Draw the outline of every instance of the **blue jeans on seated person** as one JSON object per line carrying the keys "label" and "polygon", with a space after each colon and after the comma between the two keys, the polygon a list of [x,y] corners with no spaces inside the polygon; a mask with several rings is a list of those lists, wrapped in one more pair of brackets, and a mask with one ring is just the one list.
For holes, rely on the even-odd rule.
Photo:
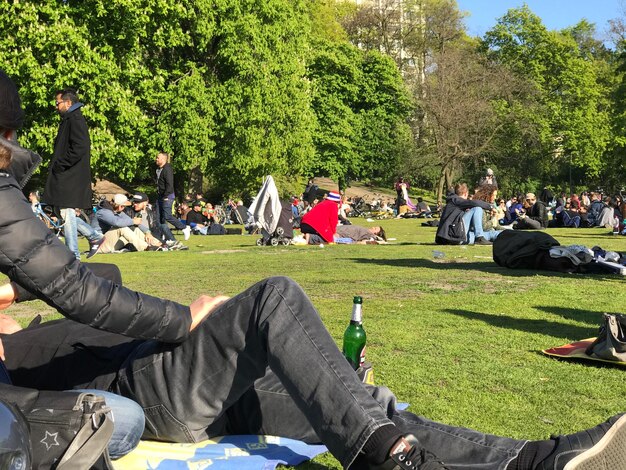
{"label": "blue jeans on seated person", "polygon": [[80,252],[78,248],[78,232],[85,236],[90,242],[94,242],[102,238],[103,234],[77,216],[74,208],[63,208],[60,210],[61,216],[64,220],[63,230],[66,244],[69,250],[73,252],[77,260],[80,260]]}
{"label": "blue jeans on seated person", "polygon": [[144,412],[141,407],[135,402],[129,399],[113,393],[94,389],[83,389],[78,391],[91,393],[105,398],[107,406],[111,408],[114,426],[114,430],[108,446],[109,454],[112,459],[120,458],[130,452],[137,446],[144,430],[145,422]]}
{"label": "blue jeans on seated person", "polygon": [[580,216],[576,215],[577,216],[570,216],[568,212],[564,210],[562,213],[562,218],[564,227],[572,227],[577,228],[580,226],[581,220]]}
{"label": "blue jeans on seated person", "polygon": [[496,239],[500,232],[501,231],[494,230],[484,231],[482,223],[483,219],[483,208],[476,206],[466,211],[463,217],[463,220],[466,231],[467,241],[468,244],[474,244],[476,238],[482,237],[489,241],[492,241]]}
{"label": "blue jeans on seated person", "polygon": [[192,232],[198,234],[203,235],[207,235],[209,227],[204,225],[198,224],[192,222],[188,225],[191,227]]}

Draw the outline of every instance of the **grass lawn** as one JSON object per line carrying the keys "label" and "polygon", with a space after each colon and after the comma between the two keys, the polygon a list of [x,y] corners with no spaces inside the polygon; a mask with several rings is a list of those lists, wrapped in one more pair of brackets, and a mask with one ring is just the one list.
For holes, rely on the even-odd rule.
{"label": "grass lawn", "polygon": [[[367,357],[374,365],[376,382],[392,389],[401,401],[410,402],[410,411],[435,420],[517,438],[542,439],[553,433],[570,432],[594,425],[626,407],[624,400],[626,369],[560,361],[543,356],[539,350],[595,335],[603,313],[625,313],[626,285],[623,276],[587,276],[502,269],[492,261],[491,247],[475,246],[440,247],[433,244],[435,228],[420,227],[421,220],[391,220],[382,223],[389,236],[398,239],[387,245],[255,247],[256,236],[191,236],[188,251],[98,255],[92,260],[118,264],[127,287],[187,303],[203,293],[234,295],[256,281],[271,275],[288,275],[300,283],[316,305],[328,329],[338,344],[350,317],[353,295],[363,295],[364,325],[368,335]],[[564,245],[579,244],[626,252],[626,237],[612,236],[604,229],[548,229]],[[13,306],[9,311],[26,324],[35,313],[44,311],[47,320],[59,316],[41,302]],[[305,469],[340,468],[337,461],[327,454],[297,468]],[[434,259],[433,249],[445,252],[444,259]],[[363,219],[352,219],[355,224],[370,225]]]}

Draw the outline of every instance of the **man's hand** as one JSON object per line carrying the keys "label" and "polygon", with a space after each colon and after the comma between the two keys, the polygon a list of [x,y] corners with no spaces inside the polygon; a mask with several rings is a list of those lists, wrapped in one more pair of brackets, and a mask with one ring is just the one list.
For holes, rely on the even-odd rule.
{"label": "man's hand", "polygon": [[3,346],[1,339],[0,340],[0,359],[3,361],[5,361],[4,347]]}
{"label": "man's hand", "polygon": [[16,293],[12,284],[10,282],[0,286],[0,310],[3,310],[9,307],[16,299]]}
{"label": "man's hand", "polygon": [[145,239],[148,244],[154,246],[160,246],[161,244],[161,242],[152,235],[150,233],[146,233],[145,235]]}
{"label": "man's hand", "polygon": [[192,323],[190,327],[190,331],[193,331],[203,319],[209,315],[215,308],[230,298],[226,296],[219,296],[213,297],[205,295],[201,295],[198,299],[191,303],[190,308],[192,320]]}
{"label": "man's hand", "polygon": [[12,334],[18,331],[23,330],[20,324],[10,316],[4,314],[0,314],[0,334]]}

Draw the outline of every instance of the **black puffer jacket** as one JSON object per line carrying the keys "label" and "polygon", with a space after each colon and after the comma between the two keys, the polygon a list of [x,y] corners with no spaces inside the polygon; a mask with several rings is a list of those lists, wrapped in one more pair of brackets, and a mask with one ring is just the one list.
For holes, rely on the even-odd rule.
{"label": "black puffer jacket", "polygon": [[[6,173],[0,173],[0,271],[23,288],[32,293],[70,319],[104,330],[136,338],[155,339],[167,342],[180,342],[187,337],[191,323],[190,309],[180,304],[136,292],[96,276],[83,266],[65,246],[34,215],[15,178]],[[2,138],[0,143],[12,149],[12,168],[26,168],[32,171],[23,161],[31,159],[32,153]],[[14,175],[23,182],[22,175]]]}
{"label": "black puffer jacket", "polygon": [[446,204],[441,215],[435,239],[436,244],[461,244],[467,242],[467,228],[463,226],[462,218],[466,210],[476,207],[481,207],[485,210],[490,210],[491,204],[478,200],[469,200],[461,197],[451,192],[446,199]]}

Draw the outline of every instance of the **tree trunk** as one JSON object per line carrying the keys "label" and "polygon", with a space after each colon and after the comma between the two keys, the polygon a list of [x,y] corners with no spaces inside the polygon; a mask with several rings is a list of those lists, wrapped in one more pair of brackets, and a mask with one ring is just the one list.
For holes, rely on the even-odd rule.
{"label": "tree trunk", "polygon": [[454,172],[452,165],[451,164],[446,166],[444,169],[445,181],[446,189],[453,188]]}
{"label": "tree trunk", "polygon": [[187,184],[188,188],[188,192],[190,192],[194,194],[203,192],[203,175],[199,167],[195,167],[189,171],[188,176],[188,180]]}
{"label": "tree trunk", "polygon": [[442,169],[442,171],[439,178],[437,189],[437,203],[438,205],[442,204],[443,200],[443,193],[445,185],[445,175],[443,171]]}
{"label": "tree trunk", "polygon": [[437,203],[440,204],[443,202],[444,196],[448,189],[453,188],[454,172],[452,163],[447,163],[442,168],[438,183],[437,192]]}

